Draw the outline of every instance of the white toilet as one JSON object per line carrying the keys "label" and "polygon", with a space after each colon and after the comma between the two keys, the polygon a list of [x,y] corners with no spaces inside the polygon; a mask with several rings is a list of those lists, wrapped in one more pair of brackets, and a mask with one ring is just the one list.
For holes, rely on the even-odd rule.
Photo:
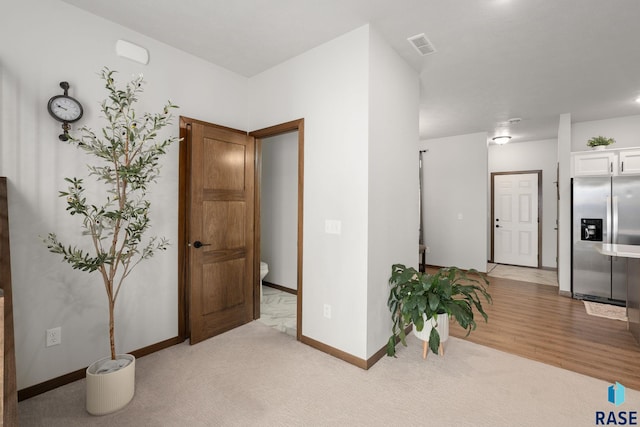
{"label": "white toilet", "polygon": [[261,285],[260,290],[261,302],[262,300],[263,293],[262,288],[262,281],[269,271],[268,268],[268,264],[266,263],[261,261],[260,266],[260,283]]}

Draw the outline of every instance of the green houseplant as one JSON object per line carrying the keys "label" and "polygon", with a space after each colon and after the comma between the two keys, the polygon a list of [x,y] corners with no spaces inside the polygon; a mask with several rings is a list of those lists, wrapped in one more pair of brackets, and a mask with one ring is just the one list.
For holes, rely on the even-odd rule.
{"label": "green houseplant", "polygon": [[[393,323],[392,328],[392,335],[389,339],[387,346],[387,356],[395,356],[397,341],[406,346],[405,328],[412,324],[417,331],[422,331],[425,326],[425,320],[437,318],[438,314],[445,314],[459,323],[461,327],[467,330],[467,335],[477,327],[474,317],[474,307],[487,322],[488,318],[482,304],[482,297],[490,304],[492,300],[485,287],[490,284],[485,276],[473,269],[466,271],[453,267],[442,268],[433,274],[417,271],[411,267],[407,267],[401,264],[393,264],[389,281],[390,287],[388,303]],[[436,327],[431,329],[429,340],[429,348],[436,354],[440,345],[440,336]]]}
{"label": "green houseplant", "polygon": [[613,144],[616,141],[612,138],[608,138],[603,136],[596,136],[598,137],[593,137],[587,141],[587,146],[591,147],[606,146]]}
{"label": "green houseplant", "polygon": [[[108,300],[110,357],[99,361],[112,366],[108,369],[96,368],[98,372],[118,370],[135,361],[133,357],[123,362],[117,356],[115,342],[115,328],[114,309],[120,290],[133,269],[143,260],[151,258],[156,252],[167,248],[168,242],[165,238],[144,237],[151,224],[149,215],[150,205],[147,194],[150,185],[159,176],[160,159],[172,143],[177,141],[178,137],[170,137],[158,142],[156,138],[159,131],[171,122],[171,109],[177,107],[168,101],[160,113],[136,115],[134,105],[143,89],[143,77],[139,76],[127,83],[123,89],[119,89],[114,82],[114,72],[105,67],[100,74],[108,94],[101,104],[101,112],[107,123],[98,135],[86,127],[81,127],[79,138],[69,134],[68,142],[83,150],[93,159],[88,166],[89,175],[95,178],[96,184],[91,186],[93,199],[101,198],[96,194],[104,194],[101,200],[89,200],[85,193],[85,184],[82,178],[65,178],[69,188],[58,195],[66,199],[67,211],[71,216],[79,217],[82,234],[88,238],[89,244],[83,247],[65,244],[52,232],[44,240],[50,251],[61,256],[72,268],[91,273],[96,272],[101,276]],[[87,369],[87,408],[91,413],[98,414],[112,412],[101,407],[91,410],[89,406],[89,379],[90,369]]]}

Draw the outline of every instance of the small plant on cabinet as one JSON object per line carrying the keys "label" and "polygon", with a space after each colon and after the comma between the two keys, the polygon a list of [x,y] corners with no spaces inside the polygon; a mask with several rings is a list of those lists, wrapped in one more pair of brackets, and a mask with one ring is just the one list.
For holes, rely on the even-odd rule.
{"label": "small plant on cabinet", "polygon": [[592,147],[603,146],[607,146],[612,144],[616,142],[613,138],[609,138],[602,136],[596,136],[598,137],[593,137],[587,141],[587,146]]}

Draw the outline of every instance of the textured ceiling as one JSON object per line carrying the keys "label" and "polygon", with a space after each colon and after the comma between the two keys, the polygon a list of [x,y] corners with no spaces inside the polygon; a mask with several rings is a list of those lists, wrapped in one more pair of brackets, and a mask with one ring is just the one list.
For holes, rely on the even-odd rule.
{"label": "textured ceiling", "polygon": [[[640,0],[559,0],[542,2],[537,0],[254,0],[64,0],[69,3],[238,73],[249,77],[367,23],[376,28],[393,48],[421,74],[420,134],[423,139],[487,131],[490,137],[500,133],[511,133],[514,142],[556,138],[559,114],[571,113],[573,122],[640,114],[640,104],[632,102],[640,93],[640,35]],[[438,52],[421,58],[405,39],[424,32]],[[512,117],[523,118],[519,124],[503,126]]]}

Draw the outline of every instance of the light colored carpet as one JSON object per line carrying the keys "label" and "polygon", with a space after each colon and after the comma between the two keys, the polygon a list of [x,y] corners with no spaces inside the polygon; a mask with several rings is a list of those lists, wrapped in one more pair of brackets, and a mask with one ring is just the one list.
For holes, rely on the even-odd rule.
{"label": "light colored carpet", "polygon": [[588,301],[583,300],[587,314],[594,316],[602,317],[616,320],[627,321],[626,308],[609,304],[606,304]]}
{"label": "light colored carpet", "polygon": [[193,346],[183,343],[137,360],[137,385],[134,400],[120,412],[102,417],[92,417],[84,411],[84,379],[19,403],[20,426],[364,426],[409,425],[451,426],[586,426],[595,424],[595,411],[636,410],[640,407],[640,392],[626,389],[626,402],[618,408],[607,402],[607,382],[501,352],[452,337],[447,341],[444,358],[430,354],[426,361],[422,359],[420,342],[412,335],[408,338],[409,348],[399,347],[398,359],[385,357],[367,371],[318,351],[258,322],[253,322]]}

